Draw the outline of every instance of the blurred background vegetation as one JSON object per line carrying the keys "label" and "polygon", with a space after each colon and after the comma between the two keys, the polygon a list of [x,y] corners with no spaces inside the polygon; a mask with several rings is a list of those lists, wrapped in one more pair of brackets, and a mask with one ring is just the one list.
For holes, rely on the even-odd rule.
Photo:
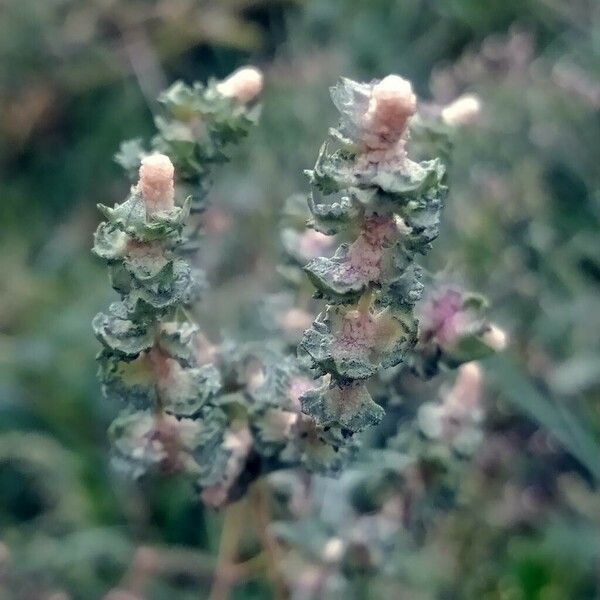
{"label": "blurred background vegetation", "polygon": [[[456,143],[444,229],[428,264],[490,297],[495,319],[510,332],[511,350],[485,364],[491,388],[486,442],[466,481],[464,502],[445,522],[438,543],[446,560],[430,562],[435,572],[410,598],[528,599],[555,600],[600,598],[600,241],[600,4],[594,0],[443,0],[1,0],[0,5],[0,505],[0,599],[99,599],[145,564],[147,598],[196,599],[210,577],[220,516],[202,509],[184,485],[158,479],[133,486],[111,472],[105,431],[117,408],[101,401],[94,359],[97,346],[90,329],[90,318],[112,298],[105,272],[89,253],[98,202],[110,204],[123,198],[129,183],[111,159],[123,139],[151,134],[156,94],[172,81],[223,77],[239,65],[254,63],[266,71],[266,85],[260,126],[217,176],[202,256],[212,287],[201,310],[213,333],[251,338],[254,307],[265,291],[278,289],[278,218],[286,196],[306,188],[301,170],[311,167],[334,111],[327,90],[340,74],[367,81],[395,71],[412,80],[421,100],[447,103],[465,91],[480,94],[484,106],[480,123],[462,132]],[[260,580],[235,587],[234,598],[269,598],[267,588]]]}

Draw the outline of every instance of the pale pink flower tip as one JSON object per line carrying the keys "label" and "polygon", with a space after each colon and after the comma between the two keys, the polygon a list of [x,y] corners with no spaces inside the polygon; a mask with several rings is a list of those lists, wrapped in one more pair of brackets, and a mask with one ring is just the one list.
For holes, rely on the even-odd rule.
{"label": "pale pink flower tip", "polygon": [[489,347],[498,352],[503,351],[506,347],[508,342],[507,335],[503,330],[494,324],[490,324],[488,330],[483,334],[482,339]]}
{"label": "pale pink flower tip", "polygon": [[174,167],[168,156],[161,154],[153,154],[142,158],[141,165],[139,171],[139,178],[138,189],[141,193],[146,206],[146,211],[149,216],[157,212],[171,210],[174,206]]}
{"label": "pale pink flower tip", "polygon": [[464,363],[459,369],[456,380],[446,399],[446,406],[454,413],[469,413],[478,407],[482,390],[483,373],[481,367],[475,362]]}
{"label": "pale pink flower tip", "polygon": [[368,110],[365,116],[366,122],[373,132],[390,134],[394,137],[399,137],[405,130],[408,120],[416,111],[416,97],[413,92],[411,82],[397,75],[389,75],[373,86]]}
{"label": "pale pink flower tip", "polygon": [[442,120],[449,125],[456,126],[473,124],[478,118],[481,111],[481,102],[478,96],[471,94],[466,94],[458,98],[444,108],[441,113]]}
{"label": "pale pink flower tip", "polygon": [[254,67],[245,67],[237,70],[224,80],[217,85],[217,90],[225,96],[237,99],[240,103],[247,103],[253,100],[262,91],[263,85],[263,75],[261,71]]}

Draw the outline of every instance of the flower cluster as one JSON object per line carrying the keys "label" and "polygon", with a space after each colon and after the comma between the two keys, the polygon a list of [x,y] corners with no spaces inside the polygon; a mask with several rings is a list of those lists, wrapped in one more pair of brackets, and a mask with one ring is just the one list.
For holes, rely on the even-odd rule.
{"label": "flower cluster", "polygon": [[220,375],[213,365],[200,363],[197,350],[198,328],[186,318],[186,309],[198,299],[201,287],[192,268],[176,251],[184,240],[182,233],[191,208],[189,199],[181,207],[174,205],[174,169],[169,157],[154,153],[144,158],[139,170],[139,179],[126,201],[112,208],[98,206],[106,218],[99,226],[95,236],[94,253],[108,264],[112,285],[122,298],[110,306],[108,312],[98,314],[93,321],[94,332],[104,347],[98,357],[104,394],[122,401],[127,406],[110,428],[117,459],[130,468],[135,475],[142,474],[149,465],[157,465],[166,470],[190,468],[192,453],[202,446],[207,434],[192,420],[220,389]]}
{"label": "flower cluster", "polygon": [[[200,210],[198,191],[204,188],[211,163],[223,158],[224,146],[239,139],[250,121],[247,104],[263,85],[258,70],[242,69],[223,82],[211,82],[208,86],[176,84],[162,96],[170,118],[157,118],[158,134],[150,143],[154,151],[121,152],[119,159],[126,166],[136,164],[138,179],[126,201],[111,208],[99,206],[106,219],[96,231],[94,253],[108,264],[111,282],[121,299],[94,319],[94,329],[103,346],[98,358],[104,394],[126,406],[110,428],[116,463],[138,478],[151,469],[184,472],[195,482],[206,505],[221,506],[242,496],[252,481],[273,471],[301,466],[322,473],[338,472],[356,456],[359,445],[354,434],[379,422],[384,413],[364,385],[384,368],[401,365],[425,377],[485,355],[480,349],[498,346],[499,331],[480,319],[476,300],[452,289],[434,293],[420,307],[422,324],[419,330],[417,305],[423,288],[417,256],[426,253],[437,234],[439,215],[446,190],[440,160],[415,163],[406,156],[405,138],[417,104],[409,83],[395,75],[369,85],[344,80],[331,92],[342,114],[342,123],[323,146],[314,170],[308,173],[313,187],[307,208],[301,208],[297,197],[288,201],[282,239],[289,258],[284,271],[297,293],[272,297],[265,303],[266,321],[277,335],[270,343],[210,343],[191,316],[202,289],[203,274],[189,264],[189,217],[193,206]],[[301,266],[327,306],[311,325],[297,275]],[[395,378],[373,382],[385,405],[404,376],[400,369]],[[304,328],[298,359],[289,353]],[[333,233],[344,238],[335,253]],[[299,230],[307,215],[311,229]]]}
{"label": "flower cluster", "polygon": [[408,362],[413,370],[421,377],[429,378],[444,370],[456,368],[470,361],[479,360],[504,349],[507,343],[507,337],[504,331],[486,319],[484,313],[487,303],[481,296],[463,291],[458,285],[440,282],[431,286],[423,300],[416,308],[420,323],[418,343],[409,358]]}
{"label": "flower cluster", "polygon": [[308,173],[312,186],[309,203],[311,213],[310,226],[320,234],[338,235],[346,239],[331,258],[320,256],[309,261],[304,270],[327,305],[301,340],[301,350],[317,376],[326,375],[323,386],[302,396],[303,410],[316,418],[322,426],[339,427],[351,434],[376,423],[382,418],[383,411],[370,397],[364,382],[382,369],[402,363],[418,341],[418,330],[414,307],[422,295],[421,268],[416,261],[417,256],[426,253],[438,233],[439,215],[446,192],[443,164],[438,160],[417,163],[407,157],[405,143],[410,121],[416,110],[416,99],[409,82],[396,75],[391,75],[380,81],[364,84],[345,79],[332,89],[332,98],[341,114],[341,123],[322,147],[314,169]]}
{"label": "flower cluster", "polygon": [[206,196],[211,184],[210,176],[214,165],[227,160],[226,150],[229,146],[239,143],[248,133],[258,116],[259,110],[255,102],[262,89],[263,83],[262,73],[254,67],[246,67],[238,70],[223,81],[210,80],[207,85],[197,82],[190,86],[179,80],[160,95],[159,102],[163,108],[163,113],[155,118],[158,134],[152,138],[149,151],[140,138],[124,142],[116,156],[117,161],[134,178],[142,158],[148,154],[158,152],[169,156],[175,167],[178,187],[184,196],[191,196],[191,212],[202,210],[205,206]]}

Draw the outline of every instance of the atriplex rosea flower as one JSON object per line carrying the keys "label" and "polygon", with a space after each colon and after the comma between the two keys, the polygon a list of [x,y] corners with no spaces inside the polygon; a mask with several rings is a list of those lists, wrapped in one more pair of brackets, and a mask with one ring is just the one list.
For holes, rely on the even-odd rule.
{"label": "atriplex rosea flower", "polygon": [[164,111],[154,119],[158,132],[152,139],[147,150],[147,145],[137,138],[123,143],[116,157],[117,162],[126,169],[133,180],[143,157],[156,151],[169,156],[174,165],[178,190],[185,196],[192,196],[191,212],[203,210],[210,185],[210,176],[214,165],[227,161],[227,148],[241,141],[258,118],[258,110],[253,104],[261,91],[263,82],[262,72],[254,67],[246,67],[237,71],[223,81],[210,80],[207,85],[197,82],[190,86],[178,80],[158,97]]}
{"label": "atriplex rosea flower", "polygon": [[363,84],[346,79],[332,89],[332,97],[341,114],[341,125],[323,145],[314,169],[308,173],[313,187],[309,203],[312,215],[310,226],[324,234],[344,234],[354,241],[342,243],[332,258],[319,257],[309,262],[304,269],[327,305],[304,336],[301,346],[317,375],[329,374],[326,385],[302,397],[304,409],[323,425],[340,425],[352,432],[379,421],[383,411],[371,400],[363,382],[382,368],[400,363],[417,342],[417,322],[412,309],[421,294],[421,268],[415,263],[416,256],[427,252],[438,231],[439,213],[447,190],[442,181],[444,169],[439,160],[416,163],[407,158],[404,144],[411,117],[416,112],[416,99],[409,82],[396,75],[391,75],[378,82]]}
{"label": "atriplex rosea flower", "polygon": [[[150,467],[186,472],[201,489],[204,501],[218,506],[241,496],[252,479],[279,469],[300,466],[323,472],[339,471],[357,452],[353,434],[380,421],[384,410],[371,399],[365,383],[382,369],[404,362],[415,371],[432,375],[442,362],[455,367],[471,358],[472,345],[460,354],[460,341],[473,335],[487,348],[501,344],[499,331],[471,318],[473,300],[455,293],[425,309],[420,333],[415,308],[423,287],[416,255],[426,253],[437,235],[439,214],[446,191],[440,160],[415,163],[406,156],[405,139],[417,103],[409,83],[396,75],[368,85],[344,80],[331,92],[342,115],[342,125],[323,146],[314,170],[309,173],[313,189],[309,201],[311,230],[304,233],[286,227],[283,241],[296,266],[308,260],[305,269],[326,307],[303,336],[299,360],[284,353],[307,322],[306,305],[273,304],[269,319],[281,337],[269,344],[211,343],[189,315],[201,291],[203,276],[189,264],[188,221],[190,210],[204,208],[207,177],[213,164],[224,159],[224,146],[243,137],[251,120],[250,103],[263,83],[254,70],[242,70],[224,82],[211,82],[208,86],[175,84],[161,97],[168,116],[157,119],[158,132],[146,153],[138,142],[123,148],[118,160],[139,176],[124,204],[100,208],[106,218],[96,231],[94,252],[108,264],[111,282],[121,299],[94,318],[94,329],[103,346],[98,358],[104,394],[122,401],[126,407],[110,429],[118,463],[140,476]],[[345,239],[331,257],[333,233]],[[316,386],[309,376],[309,367],[319,380]]]}

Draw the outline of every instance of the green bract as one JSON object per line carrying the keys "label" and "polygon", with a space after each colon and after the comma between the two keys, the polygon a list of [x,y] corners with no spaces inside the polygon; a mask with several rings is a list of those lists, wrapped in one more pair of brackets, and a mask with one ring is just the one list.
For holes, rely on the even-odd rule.
{"label": "green bract", "polygon": [[190,86],[179,80],[160,95],[159,100],[164,109],[163,114],[156,117],[155,121],[158,132],[152,139],[147,150],[141,139],[125,141],[116,156],[116,160],[134,179],[142,157],[150,152],[159,152],[168,155],[175,166],[177,181],[181,190],[191,197],[191,211],[203,210],[210,185],[210,176],[214,164],[226,162],[228,158],[226,151],[227,147],[239,143],[248,133],[257,120],[259,113],[258,107],[249,108],[234,98],[226,97],[217,90],[217,81],[210,81],[207,85],[197,82]]}

